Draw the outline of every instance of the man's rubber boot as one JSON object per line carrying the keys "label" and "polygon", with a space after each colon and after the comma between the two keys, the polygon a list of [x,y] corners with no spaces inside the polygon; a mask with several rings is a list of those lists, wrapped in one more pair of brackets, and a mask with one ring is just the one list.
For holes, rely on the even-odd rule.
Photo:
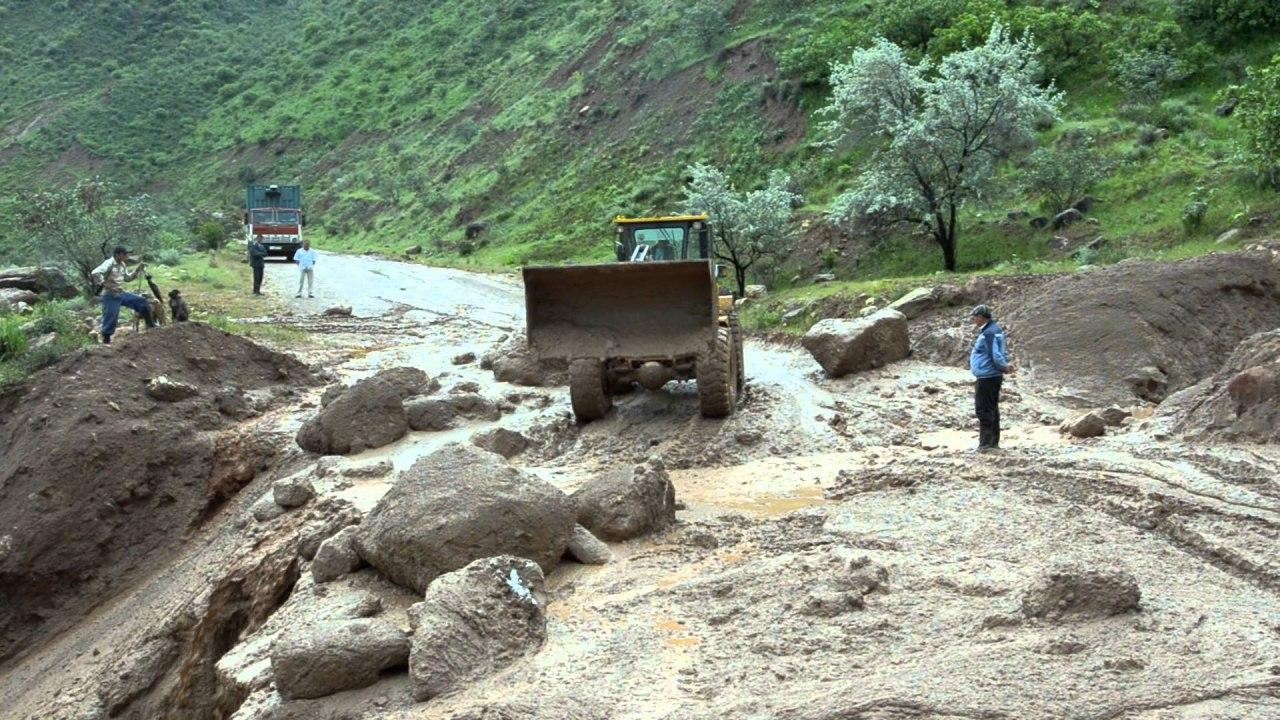
{"label": "man's rubber boot", "polygon": [[101,335],[102,344],[107,345],[111,344],[111,336],[107,335]]}
{"label": "man's rubber boot", "polygon": [[152,312],[149,311],[145,313],[144,312],[143,317],[147,328],[154,328],[158,326],[158,325],[154,319]]}

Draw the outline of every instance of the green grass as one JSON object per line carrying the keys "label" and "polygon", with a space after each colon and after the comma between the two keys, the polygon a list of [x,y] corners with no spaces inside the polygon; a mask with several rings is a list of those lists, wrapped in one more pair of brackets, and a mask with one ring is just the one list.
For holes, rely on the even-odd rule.
{"label": "green grass", "polygon": [[[81,299],[67,301],[51,301],[36,305],[32,314],[26,316],[12,315],[0,315],[0,388],[19,381],[33,373],[56,362],[68,354],[93,342],[93,338],[85,329],[85,318],[92,314],[88,304]],[[44,339],[51,334],[55,334],[51,340]]]}

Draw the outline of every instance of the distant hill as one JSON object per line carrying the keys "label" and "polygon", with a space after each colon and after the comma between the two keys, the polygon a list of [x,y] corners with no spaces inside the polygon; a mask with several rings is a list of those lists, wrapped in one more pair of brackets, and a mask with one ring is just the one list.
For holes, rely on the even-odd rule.
{"label": "distant hill", "polygon": [[[1098,221],[1112,253],[1181,239],[1181,214],[1191,197],[1206,198],[1209,208],[1199,233],[1207,237],[1231,226],[1269,227],[1279,203],[1233,156],[1237,130],[1231,119],[1215,116],[1216,94],[1280,48],[1280,13],[1269,0],[1069,0],[1029,3],[999,0],[932,0],[813,2],[695,0],[556,0],[430,3],[209,0],[11,2],[0,13],[0,194],[98,173],[127,191],[153,194],[180,237],[182,214],[194,207],[237,211],[245,180],[303,183],[314,231],[329,247],[394,251],[419,243],[440,261],[468,256],[487,265],[605,257],[610,216],[676,209],[687,164],[698,161],[720,165],[744,186],[760,183],[775,166],[789,168],[808,201],[807,241],[795,261],[852,274],[913,272],[936,265],[933,249],[911,234],[873,241],[827,227],[820,212],[852,177],[863,151],[821,149],[814,112],[826,102],[828,66],[877,34],[935,56],[980,40],[994,17],[1037,34],[1049,72],[1068,93],[1067,121],[1043,133],[1046,144],[1070,129],[1090,129],[1117,163],[1114,173],[1095,188]],[[971,211],[960,264],[976,268],[1011,256],[1040,257],[1055,253],[1054,236],[1005,219],[1007,211],[1037,211],[1010,164],[1008,190]],[[18,231],[10,221],[0,232],[12,260]],[[1135,79],[1149,77],[1155,94],[1135,98]],[[463,235],[473,222],[485,225],[474,242]]]}

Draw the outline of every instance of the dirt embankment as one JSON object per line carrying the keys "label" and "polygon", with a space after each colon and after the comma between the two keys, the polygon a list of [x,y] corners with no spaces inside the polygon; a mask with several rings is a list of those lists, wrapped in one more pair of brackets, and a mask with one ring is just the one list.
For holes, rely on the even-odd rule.
{"label": "dirt embankment", "polygon": [[1257,332],[1280,326],[1280,267],[1268,252],[1213,254],[1177,263],[1133,262],[1058,278],[1026,296],[1025,302],[1005,315],[1012,349],[1025,369],[1033,370],[1038,384],[1056,386],[1061,399],[1089,404],[1130,404],[1139,399],[1158,402],[1170,393],[1189,386],[1218,370],[1232,350],[1245,338]]}
{"label": "dirt embankment", "polygon": [[[39,639],[64,628],[141,573],[158,568],[161,556],[253,476],[269,452],[251,438],[231,438],[222,433],[235,423],[258,414],[297,387],[317,382],[310,371],[298,361],[207,326],[191,322],[125,338],[114,346],[93,347],[39,373],[0,398],[0,553],[0,661],[13,657]],[[147,384],[162,375],[172,382]]]}

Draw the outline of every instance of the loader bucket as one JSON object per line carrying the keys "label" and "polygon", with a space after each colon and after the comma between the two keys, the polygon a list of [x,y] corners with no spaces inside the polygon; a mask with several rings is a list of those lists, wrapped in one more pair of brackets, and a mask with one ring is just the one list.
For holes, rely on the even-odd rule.
{"label": "loader bucket", "polygon": [[712,264],[706,260],[557,267],[530,267],[524,269],[527,329],[530,346],[537,356],[544,359],[600,358],[659,359],[705,353],[717,325],[717,291]]}

